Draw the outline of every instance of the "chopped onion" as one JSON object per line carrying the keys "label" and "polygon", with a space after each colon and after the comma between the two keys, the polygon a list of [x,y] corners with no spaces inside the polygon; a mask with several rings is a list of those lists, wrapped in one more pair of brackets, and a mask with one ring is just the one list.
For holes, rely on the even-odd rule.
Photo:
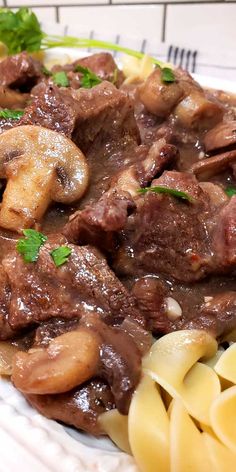
{"label": "chopped onion", "polygon": [[166,310],[167,316],[171,321],[175,321],[177,319],[182,316],[182,311],[181,307],[177,301],[173,298],[172,297],[168,297],[165,299],[166,305]]}

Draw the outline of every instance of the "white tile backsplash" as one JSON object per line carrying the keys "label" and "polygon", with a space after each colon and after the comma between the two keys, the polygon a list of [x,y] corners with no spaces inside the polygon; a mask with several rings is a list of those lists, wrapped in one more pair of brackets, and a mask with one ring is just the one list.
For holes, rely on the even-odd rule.
{"label": "white tile backsplash", "polygon": [[105,34],[113,32],[114,36],[118,34],[128,36],[138,36],[143,39],[146,38],[158,38],[158,42],[161,40],[163,9],[163,5],[153,5],[143,6],[139,5],[131,6],[116,6],[111,6],[82,7],[60,7],[60,21],[67,23],[70,25],[77,25],[78,30],[88,28],[89,25],[90,30],[97,30]]}
{"label": "white tile backsplash", "polygon": [[[42,7],[54,5],[64,5],[68,3],[68,4],[75,5],[79,3],[83,3],[83,1],[73,0],[6,0],[7,4],[7,6],[11,7],[20,5],[25,6],[29,5],[32,6],[38,6]],[[92,3],[91,0],[90,3]]]}
{"label": "white tile backsplash", "polygon": [[[165,38],[168,43],[191,48],[201,49],[215,54],[218,51],[230,51],[235,50],[236,36],[236,3],[215,3],[211,4],[168,5],[168,11],[166,23],[166,34]],[[236,60],[234,65],[236,66]]]}

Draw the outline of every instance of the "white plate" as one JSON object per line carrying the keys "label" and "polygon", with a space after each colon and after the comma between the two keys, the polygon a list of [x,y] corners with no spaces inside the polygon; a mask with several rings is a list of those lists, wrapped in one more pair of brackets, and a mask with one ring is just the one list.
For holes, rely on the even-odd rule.
{"label": "white plate", "polygon": [[[62,426],[56,422],[45,418],[31,408],[22,395],[6,380],[0,378],[0,472],[139,472],[133,458],[121,452],[107,439],[96,439],[90,436]],[[205,76],[194,76],[205,87],[221,89],[236,93],[236,83],[226,80],[222,80]],[[87,54],[78,50],[57,48],[59,49],[51,51],[47,55],[51,58],[67,54],[73,59]]]}

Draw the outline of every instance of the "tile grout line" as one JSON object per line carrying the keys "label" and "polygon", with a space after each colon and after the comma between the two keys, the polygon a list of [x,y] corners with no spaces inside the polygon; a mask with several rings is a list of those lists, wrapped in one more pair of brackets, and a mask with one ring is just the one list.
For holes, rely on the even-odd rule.
{"label": "tile grout line", "polygon": [[[53,7],[58,9],[63,8],[81,7],[100,6],[133,6],[133,5],[137,6],[141,6],[143,7],[149,5],[155,6],[156,5],[188,5],[203,5],[207,4],[209,5],[222,4],[226,5],[229,4],[236,3],[236,0],[185,0],[187,1],[182,0],[172,1],[174,2],[156,1],[151,0],[146,2],[141,2],[135,1],[131,3],[127,3],[124,1],[115,4],[113,0],[103,1],[104,2],[98,1],[92,1],[88,3],[82,3],[78,2],[77,4],[53,4],[47,3],[47,5],[43,5],[39,3],[38,4],[24,3],[24,6],[27,6],[29,8],[49,8]],[[7,4],[7,0],[3,0],[4,6],[7,6],[9,8],[18,8],[22,7],[22,4],[11,5],[11,6]]]}
{"label": "tile grout line", "polygon": [[164,42],[165,42],[166,36],[166,26],[167,14],[167,10],[168,4],[166,4],[168,3],[164,4],[163,14],[162,25],[162,30],[161,41]]}
{"label": "tile grout line", "polygon": [[56,23],[60,23],[60,19],[59,6],[55,6],[55,11]]}

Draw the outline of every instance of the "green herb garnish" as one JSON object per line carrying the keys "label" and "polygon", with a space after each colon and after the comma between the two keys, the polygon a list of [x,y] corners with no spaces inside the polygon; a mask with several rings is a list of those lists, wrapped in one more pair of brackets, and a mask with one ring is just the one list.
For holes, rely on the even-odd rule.
{"label": "green herb garnish", "polygon": [[[57,47],[78,48],[94,48],[122,52],[128,55],[138,58],[143,58],[145,54],[122,46],[121,45],[95,39],[79,38],[69,36],[49,35],[42,31],[38,20],[35,14],[29,9],[24,7],[14,12],[4,8],[0,8],[0,41],[6,45],[10,55],[18,53],[22,51],[29,51],[29,52],[48,49]],[[152,62],[158,66],[167,69],[164,65],[164,63],[152,57]],[[175,81],[174,77],[173,80],[165,80],[166,82]]]}
{"label": "green herb garnish", "polygon": [[72,251],[69,247],[65,246],[61,246],[51,251],[50,254],[56,266],[58,267],[62,265],[68,261],[69,256],[70,256]]}
{"label": "green herb garnish", "polygon": [[13,11],[3,8],[0,9],[0,41],[4,43],[7,46],[9,55],[15,54],[26,50],[30,52],[39,50],[41,46],[44,35],[45,36],[41,29],[40,25],[36,16],[32,11],[27,8],[22,7],[14,13]]}
{"label": "green herb garnish", "polygon": [[0,111],[0,116],[1,118],[10,119],[19,120],[24,114],[24,112],[20,110],[13,110],[7,109],[3,109],[1,110]]}
{"label": "green herb garnish", "polygon": [[82,66],[78,64],[75,69],[75,72],[79,72],[83,75],[81,79],[81,83],[82,87],[87,88],[91,88],[101,83],[102,82],[100,78],[88,68]]}
{"label": "green herb garnish", "polygon": [[177,198],[178,198],[189,201],[189,202],[193,202],[193,198],[185,192],[170,188],[162,186],[155,186],[151,187],[147,187],[139,189],[138,192],[144,194],[150,191],[154,193],[159,193],[168,194]]}
{"label": "green herb garnish", "polygon": [[60,71],[58,72],[57,72],[52,75],[53,81],[56,85],[63,87],[68,87],[69,85],[69,81],[67,75],[65,71]]}
{"label": "green herb garnish", "polygon": [[172,69],[167,67],[163,67],[161,71],[161,77],[163,82],[170,83],[175,82],[175,76]]}
{"label": "green herb garnish", "polygon": [[45,243],[47,239],[47,237],[41,233],[35,230],[31,229],[26,229],[22,231],[25,237],[26,238],[20,238],[17,243],[16,248],[19,253],[23,256],[24,261],[28,263],[37,261],[39,254],[40,249]]}
{"label": "green herb garnish", "polygon": [[52,76],[53,75],[51,71],[45,66],[43,64],[42,69],[42,73],[47,76]]}
{"label": "green herb garnish", "polygon": [[225,193],[230,197],[234,196],[235,194],[236,196],[236,188],[232,187],[229,187],[225,189]]}

